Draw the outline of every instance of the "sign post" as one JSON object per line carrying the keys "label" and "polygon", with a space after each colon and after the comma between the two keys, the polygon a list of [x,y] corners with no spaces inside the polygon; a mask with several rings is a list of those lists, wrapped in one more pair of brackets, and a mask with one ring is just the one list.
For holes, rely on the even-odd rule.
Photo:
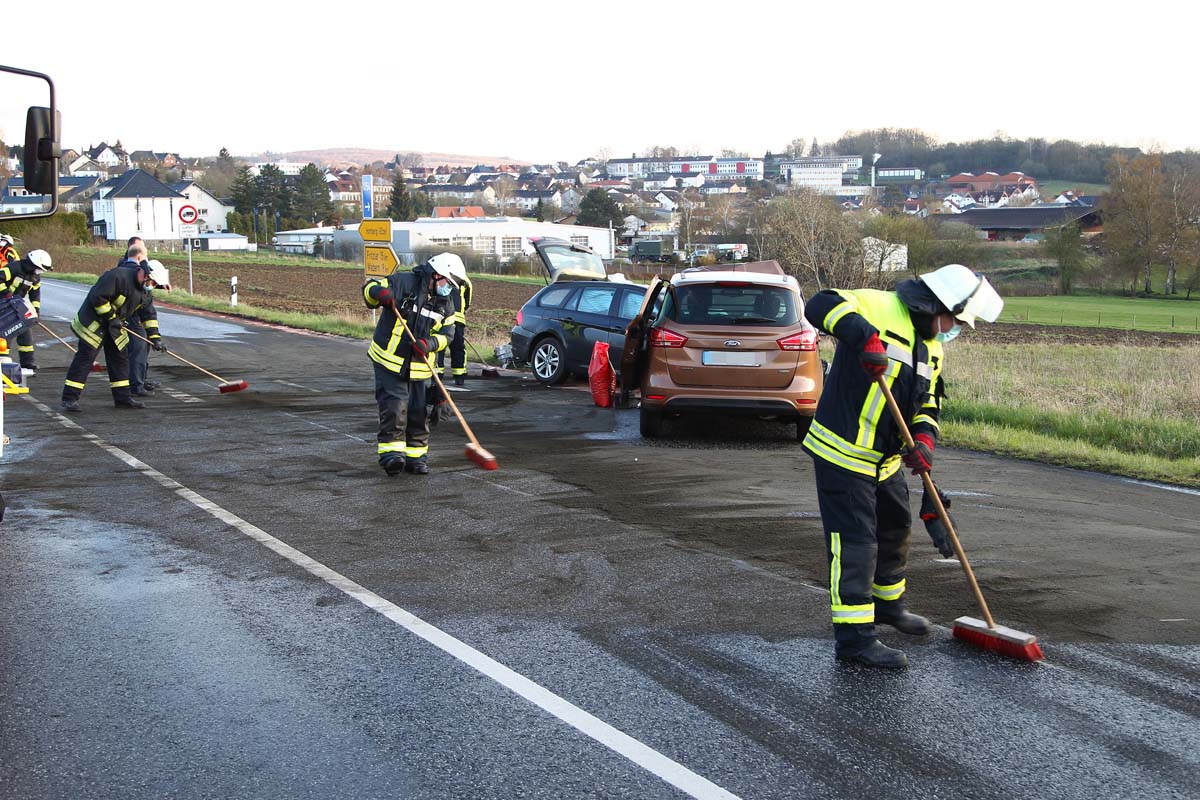
{"label": "sign post", "polygon": [[179,232],[180,237],[185,239],[188,258],[189,286],[189,294],[194,294],[193,287],[192,254],[193,244],[192,238],[197,235],[199,226],[195,224],[198,217],[198,212],[195,206],[189,205],[182,205],[177,213],[180,221]]}
{"label": "sign post", "polygon": [[369,174],[364,174],[361,179],[362,209],[362,215],[364,219],[374,218],[373,207],[373,176]]}
{"label": "sign post", "polygon": [[[391,246],[392,238],[392,219],[381,219],[365,218],[359,225],[358,231],[364,242],[364,268],[366,277],[385,277],[393,273],[400,262]],[[375,311],[372,309],[372,319],[375,320]]]}

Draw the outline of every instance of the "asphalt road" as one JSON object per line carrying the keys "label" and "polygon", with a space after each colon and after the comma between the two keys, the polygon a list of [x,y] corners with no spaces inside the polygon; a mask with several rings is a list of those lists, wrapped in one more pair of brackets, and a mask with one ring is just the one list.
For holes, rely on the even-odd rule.
{"label": "asphalt road", "polygon": [[[912,664],[904,674],[884,674],[834,663],[811,467],[788,426],[674,423],[662,444],[638,439],[636,412],[595,409],[580,386],[548,390],[518,376],[472,381],[456,398],[501,470],[481,472],[464,459],[462,430],[450,422],[433,434],[430,477],[386,477],[374,464],[375,409],[365,343],[168,311],[161,328],[174,350],[228,378],[249,380],[247,392],[221,396],[210,379],[157,353],[150,364],[167,388],[142,413],[113,410],[102,373],[90,377],[82,414],[66,419],[55,411],[69,352],[42,334],[31,397],[7,401],[0,485],[10,506],[0,539],[0,798],[524,798],[1195,797],[1200,794],[1200,494],[962,451],[939,450],[936,465],[997,620],[1040,636],[1048,660],[1031,666],[976,651],[951,639],[947,625],[975,609],[958,565],[943,562],[918,530],[909,579],[911,605],[943,626],[927,639],[903,642]],[[82,297],[81,287],[47,282],[44,318],[61,334]]]}

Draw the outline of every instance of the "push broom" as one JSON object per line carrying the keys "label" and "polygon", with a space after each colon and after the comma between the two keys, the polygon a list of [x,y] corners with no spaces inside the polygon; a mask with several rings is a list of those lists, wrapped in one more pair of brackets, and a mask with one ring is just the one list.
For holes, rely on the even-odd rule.
{"label": "push broom", "polygon": [[[246,380],[229,381],[214,373],[209,371],[171,351],[167,350],[167,354],[184,363],[196,369],[219,382],[218,389],[219,393],[227,393],[238,392],[248,388],[248,384]],[[148,344],[154,345],[149,339],[131,330],[127,330],[128,333]]]}
{"label": "push broom", "polygon": [[[435,363],[426,354],[425,361],[432,371],[433,378],[462,426],[469,439],[463,454],[471,461],[486,470],[495,470],[499,468],[496,458],[488,451],[481,446],[461,413],[454,402],[450,392],[446,389],[439,376]],[[391,309],[402,326],[405,332],[413,342],[417,341],[393,302]]]}
{"label": "push broom", "polygon": [[[76,348],[72,347],[69,343],[59,336],[51,329],[39,320],[38,321],[38,325],[65,346],[69,350],[73,353],[77,352]],[[105,367],[104,367],[98,363],[93,362],[91,369],[92,372],[97,372],[104,371]]]}
{"label": "push broom", "polygon": [[[920,472],[927,498],[932,499],[940,519],[947,530],[951,544],[965,573],[983,615],[983,620],[965,616],[955,620],[953,631],[954,637],[974,646],[1020,660],[1034,662],[1042,660],[1044,656],[1035,636],[996,624],[993,618],[946,509],[928,470]],[[878,376],[876,380],[901,433],[905,444],[910,450],[916,447],[904,418],[883,376]]]}

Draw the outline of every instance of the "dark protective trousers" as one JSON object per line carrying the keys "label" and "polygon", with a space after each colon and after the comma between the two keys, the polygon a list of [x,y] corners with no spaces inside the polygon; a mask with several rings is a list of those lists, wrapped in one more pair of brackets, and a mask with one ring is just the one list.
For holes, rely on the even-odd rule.
{"label": "dark protective trousers", "polygon": [[[148,355],[150,347],[147,343],[130,334],[128,347],[130,387],[133,390],[142,390],[146,381],[148,366]],[[131,331],[145,338],[146,332],[140,321],[136,319],[130,319],[125,326]]]}
{"label": "dark protective trousers", "polygon": [[428,381],[414,381],[408,380],[374,362],[376,397],[379,412],[378,451],[380,458],[391,453],[399,453],[411,459],[427,456],[429,436],[427,402],[426,398]]}
{"label": "dark protective trousers", "polygon": [[838,653],[852,653],[863,648],[875,638],[876,603],[881,604],[892,613],[901,608],[911,530],[908,486],[902,468],[883,482],[853,473],[814,456],[814,468],[829,565],[829,582],[832,617]]}
{"label": "dark protective trousers", "polygon": [[[27,329],[17,334],[16,338],[17,350],[19,354],[19,362],[21,367],[31,369],[36,367],[36,363],[35,350],[32,329]],[[30,322],[31,327],[34,322]],[[10,353],[12,348],[10,344]]]}
{"label": "dark protective trousers", "polygon": [[[105,329],[102,340],[113,399],[117,403],[128,403],[130,399],[129,360],[127,351],[120,350]],[[62,397],[63,401],[76,401],[82,393],[98,350],[81,339],[77,341],[78,349],[67,371]]]}
{"label": "dark protective trousers", "polygon": [[[452,375],[457,376],[467,374],[466,362],[465,323],[454,323],[454,334],[448,348],[451,358]],[[438,352],[437,361],[439,369],[444,368],[445,358],[445,350]]]}

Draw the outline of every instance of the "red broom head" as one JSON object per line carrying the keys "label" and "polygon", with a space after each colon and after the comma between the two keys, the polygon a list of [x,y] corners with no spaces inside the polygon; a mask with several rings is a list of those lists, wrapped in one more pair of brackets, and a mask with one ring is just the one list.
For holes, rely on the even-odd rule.
{"label": "red broom head", "polygon": [[102,372],[106,371],[106,367],[104,365],[97,363],[93,363],[91,367],[91,372]]}
{"label": "red broom head", "polygon": [[479,446],[474,444],[468,443],[465,448],[465,456],[483,469],[488,470],[494,470],[498,469],[498,464],[495,458],[491,453]]}
{"label": "red broom head", "polygon": [[1044,660],[1044,655],[1034,636],[1002,626],[990,628],[983,621],[969,617],[961,617],[954,622],[953,636],[973,646],[1019,660],[1031,662]]}
{"label": "red broom head", "polygon": [[218,388],[220,393],[229,393],[241,391],[249,387],[246,380],[239,380],[237,381],[231,381],[220,384]]}

